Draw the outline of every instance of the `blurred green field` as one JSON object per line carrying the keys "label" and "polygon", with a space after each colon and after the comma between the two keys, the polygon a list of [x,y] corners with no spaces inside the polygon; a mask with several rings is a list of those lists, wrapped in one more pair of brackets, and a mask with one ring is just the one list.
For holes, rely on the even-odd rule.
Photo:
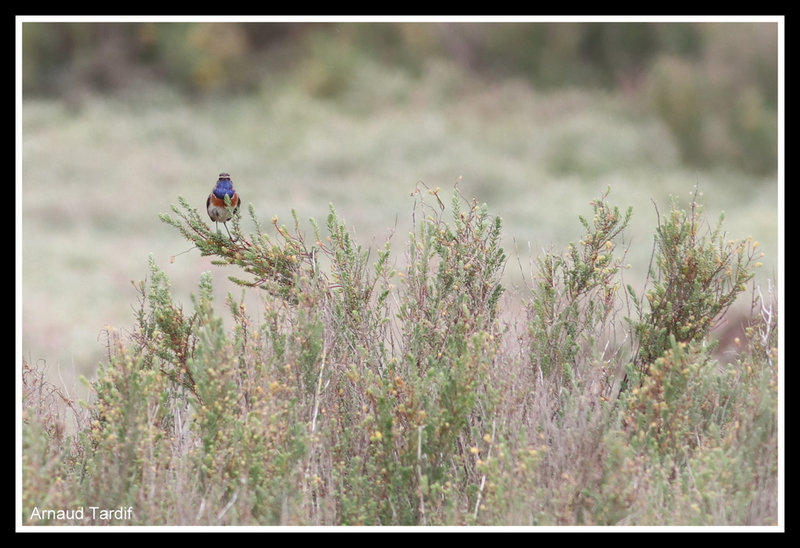
{"label": "blurred green field", "polygon": [[[725,228],[731,238],[753,237],[765,253],[758,283],[778,278],[778,182],[776,174],[756,175],[738,169],[686,167],[674,136],[657,116],[628,94],[594,89],[563,88],[543,92],[516,78],[477,79],[455,64],[432,58],[415,74],[366,60],[349,69],[345,87],[332,98],[310,92],[311,70],[298,71],[286,78],[269,78],[248,94],[188,98],[168,87],[149,85],[108,96],[88,93],[71,101],[26,96],[22,112],[22,252],[23,357],[33,362],[43,361],[71,387],[79,374],[91,377],[104,355],[103,327],[129,328],[137,297],[131,283],[145,277],[149,253],[165,271],[188,310],[201,272],[211,269],[219,296],[242,293],[226,279],[231,270],[215,266],[190,249],[176,231],[158,220],[183,195],[201,211],[219,172],[229,171],[246,205],[252,204],[264,227],[275,216],[289,224],[294,209],[302,221],[313,217],[323,223],[331,203],[365,246],[380,246],[392,234],[394,258],[401,265],[411,224],[412,192],[420,182],[449,194],[455,183],[466,197],[476,196],[504,221],[510,303],[519,297],[534,259],[544,249],[562,249],[582,233],[576,216],[590,214],[589,202],[610,187],[610,203],[635,208],[626,239],[629,244],[627,281],[639,288],[648,265],[658,209],[666,212],[671,194],[687,205],[697,184],[710,221],[725,211]],[[245,213],[243,231],[254,228]]]}

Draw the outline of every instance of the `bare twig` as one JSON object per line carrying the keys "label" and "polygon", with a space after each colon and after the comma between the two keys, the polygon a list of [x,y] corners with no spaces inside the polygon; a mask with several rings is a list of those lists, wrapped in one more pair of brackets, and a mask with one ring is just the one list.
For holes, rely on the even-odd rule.
{"label": "bare twig", "polygon": [[[481,480],[477,498],[473,515],[473,519],[477,521],[477,518],[482,498],[482,494],[485,486],[486,474],[482,474]],[[496,424],[496,420],[493,419],[492,425],[492,429],[491,440],[487,454],[487,461],[491,456],[491,451],[493,446],[493,442],[495,437]]]}

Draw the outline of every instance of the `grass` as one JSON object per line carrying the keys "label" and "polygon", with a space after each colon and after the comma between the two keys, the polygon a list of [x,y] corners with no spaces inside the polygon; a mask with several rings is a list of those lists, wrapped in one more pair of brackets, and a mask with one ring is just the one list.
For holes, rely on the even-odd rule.
{"label": "grass", "polygon": [[[623,285],[643,296],[659,215],[667,211],[671,194],[685,210],[699,185],[705,218],[713,221],[725,210],[725,240],[758,240],[764,266],[756,271],[758,288],[777,276],[777,181],[736,172],[688,170],[679,163],[676,146],[652,116],[621,96],[581,91],[541,93],[513,81],[484,84],[467,81],[452,67],[433,63],[419,80],[366,65],[339,101],[309,97],[291,81],[265,85],[257,95],[187,102],[165,90],[145,89],[126,98],[93,97],[78,105],[26,100],[23,111],[23,351],[27,374],[23,508],[135,504],[139,524],[589,524],[772,525],[777,520],[776,493],[774,318],[755,326],[727,370],[693,340],[673,342],[660,360],[648,358],[648,375],[609,406],[596,387],[622,380],[623,351],[610,355],[596,345],[608,339],[626,347],[618,323],[625,313],[619,300],[601,332],[585,332],[580,353],[570,350],[571,374],[545,379],[529,318],[539,258],[560,255],[583,236],[578,218],[609,185],[613,202],[634,214],[616,242]],[[329,283],[356,291],[352,295],[309,292],[323,300],[293,308],[225,279],[238,271],[214,265],[159,219],[183,195],[200,212],[218,172],[229,171],[244,199],[242,233],[251,234],[259,218],[267,235],[280,241],[269,220],[292,226],[293,209],[310,246],[314,228],[306,219],[327,219],[334,204],[334,223],[319,230],[341,254],[320,256]],[[473,194],[503,221],[495,245],[508,257],[503,269],[480,274],[506,290],[496,302],[448,302],[442,263],[465,275],[466,255],[449,254],[423,219],[431,216],[465,243],[447,193],[456,184],[468,213]],[[479,321],[457,337],[445,330],[435,353],[418,317],[460,317],[463,306],[479,306],[467,316]],[[654,370],[685,389],[662,400],[683,413],[668,425],[646,397]],[[166,333],[179,324],[193,354],[144,334]],[[729,323],[751,315],[746,297],[728,312]],[[380,270],[372,270],[389,236],[393,259]],[[442,186],[442,212],[435,198],[413,192]],[[137,304],[144,311],[172,311],[155,325]],[[439,300],[419,301],[422,289]],[[85,410],[73,404],[80,398],[92,403]],[[649,436],[651,425],[666,437]],[[131,350],[131,331],[140,351]]]}

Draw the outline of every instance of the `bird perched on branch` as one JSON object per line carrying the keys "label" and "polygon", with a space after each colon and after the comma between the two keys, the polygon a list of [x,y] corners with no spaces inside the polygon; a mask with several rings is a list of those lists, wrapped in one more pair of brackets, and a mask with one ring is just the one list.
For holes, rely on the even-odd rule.
{"label": "bird perched on branch", "polygon": [[[219,174],[219,178],[207,199],[206,205],[209,216],[215,223],[222,222],[231,240],[233,240],[227,228],[227,223],[231,218],[233,213],[237,213],[241,202],[239,194],[235,189],[228,173],[223,172]],[[230,206],[231,210],[226,206],[225,197],[229,196]]]}

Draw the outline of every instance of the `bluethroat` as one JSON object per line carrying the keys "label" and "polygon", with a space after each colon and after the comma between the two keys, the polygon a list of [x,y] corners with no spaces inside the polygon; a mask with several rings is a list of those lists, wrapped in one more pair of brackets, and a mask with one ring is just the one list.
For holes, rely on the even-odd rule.
{"label": "bluethroat", "polygon": [[[206,205],[209,216],[215,223],[222,222],[231,240],[233,240],[227,228],[226,224],[232,217],[231,212],[237,213],[241,202],[239,194],[234,187],[229,174],[224,172],[219,174],[219,178],[207,199]],[[229,210],[225,202],[225,196],[229,196],[231,209]]]}

